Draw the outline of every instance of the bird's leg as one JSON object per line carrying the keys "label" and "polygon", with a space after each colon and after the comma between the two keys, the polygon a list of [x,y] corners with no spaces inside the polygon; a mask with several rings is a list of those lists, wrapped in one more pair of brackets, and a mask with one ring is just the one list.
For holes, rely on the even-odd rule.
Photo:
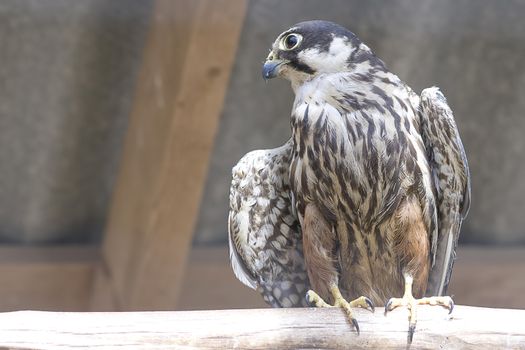
{"label": "bird's leg", "polygon": [[329,285],[329,289],[332,295],[335,303],[331,305],[324,301],[317,293],[312,290],[308,290],[306,297],[308,302],[318,307],[339,307],[343,309],[347,316],[349,320],[353,325],[359,335],[359,326],[357,320],[353,317],[352,308],[357,307],[368,309],[373,312],[376,310],[372,302],[369,298],[362,296],[350,302],[346,301],[342,295],[336,283],[332,283]]}
{"label": "bird's leg", "polygon": [[415,299],[412,294],[412,290],[413,278],[409,275],[405,273],[405,291],[402,298],[390,298],[385,307],[385,317],[389,311],[391,311],[400,306],[406,306],[409,312],[409,327],[407,340],[409,345],[412,341],[415,330],[417,321],[417,305],[438,305],[449,309],[449,314],[451,313],[454,307],[454,303],[451,297],[447,296],[440,296],[426,297],[419,299]]}
{"label": "bird's leg", "polygon": [[[349,320],[354,326],[359,335],[359,327],[357,322],[353,316],[351,308],[360,306],[366,308],[370,307],[373,312],[374,307],[370,299],[362,297],[348,303],[343,297],[338,287],[338,272],[334,265],[336,258],[332,255],[336,248],[336,238],[334,229],[326,220],[314,203],[309,203],[305,209],[303,224],[303,247],[307,271],[312,290],[307,292],[306,298],[309,303],[321,307],[339,307],[343,309],[347,315]],[[330,305],[326,302],[314,290],[325,296],[332,294],[334,305]]]}

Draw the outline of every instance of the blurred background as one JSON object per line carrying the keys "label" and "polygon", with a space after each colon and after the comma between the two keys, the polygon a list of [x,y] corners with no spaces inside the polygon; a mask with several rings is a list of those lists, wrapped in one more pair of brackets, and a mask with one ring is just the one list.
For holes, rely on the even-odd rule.
{"label": "blurred background", "polygon": [[524,1],[454,0],[337,1],[305,0],[203,0],[197,1],[1,0],[0,5],[0,253],[0,311],[23,309],[68,310],[150,310],[264,307],[258,295],[237,281],[230,270],[227,252],[228,193],[232,166],[249,150],[277,147],[290,136],[289,115],[294,96],[287,82],[278,80],[265,83],[260,76],[261,66],[275,37],[296,22],[312,19],[332,20],[352,30],[402,79],[418,92],[432,85],[440,86],[453,110],[467,152],[472,176],[472,208],[464,224],[450,292],[458,303],[494,307],[525,308],[525,197],[525,98]]}

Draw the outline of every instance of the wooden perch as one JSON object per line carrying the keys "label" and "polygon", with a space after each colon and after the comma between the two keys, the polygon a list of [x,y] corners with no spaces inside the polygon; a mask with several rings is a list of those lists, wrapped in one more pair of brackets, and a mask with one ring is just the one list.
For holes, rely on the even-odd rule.
{"label": "wooden perch", "polygon": [[[295,349],[299,348],[360,349],[405,349],[408,324],[406,310],[398,309],[384,316],[380,308],[374,314],[360,309],[355,311],[362,333],[358,336],[347,322],[342,311],[338,309],[255,309],[207,311],[150,312],[70,313],[31,311],[0,313],[0,349],[63,349],[83,347],[112,348],[120,347],[138,349],[170,349],[174,348],[195,349]],[[462,306],[457,306],[451,316],[441,307],[422,306],[418,309],[419,321],[411,349],[492,349],[496,348],[525,349],[525,310],[493,309]]]}

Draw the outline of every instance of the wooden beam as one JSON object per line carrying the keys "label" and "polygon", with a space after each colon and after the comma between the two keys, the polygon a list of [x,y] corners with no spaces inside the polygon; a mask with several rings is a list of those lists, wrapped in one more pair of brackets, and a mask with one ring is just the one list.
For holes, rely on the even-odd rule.
{"label": "wooden beam", "polygon": [[[28,309],[72,311],[88,311],[94,272],[99,256],[97,247],[78,247],[74,246],[40,247],[0,246],[0,311]],[[525,268],[525,248],[514,248],[460,247],[457,261],[455,265],[450,291],[456,303],[490,307],[517,308],[525,308],[525,280],[520,277]],[[230,267],[226,248],[204,248],[200,247],[193,250],[189,258],[177,308],[181,310],[244,308],[256,308],[267,307],[258,293],[246,287],[236,279]],[[110,309],[114,304],[111,294],[99,294],[100,298],[97,302],[101,309]],[[106,278],[106,274],[96,274],[97,278]]]}
{"label": "wooden beam", "polygon": [[[449,290],[449,294],[453,296],[456,303],[489,307],[514,308],[525,308],[525,280],[522,276],[525,269],[525,247],[481,247],[459,246],[458,251],[458,258],[455,264]],[[186,275],[177,310],[195,310],[225,308],[257,308],[265,306],[259,293],[248,288],[236,279],[230,266],[227,247],[198,247],[193,249],[189,260],[191,264],[187,266]]]}
{"label": "wooden beam", "polygon": [[456,303],[480,306],[508,308],[525,308],[525,247],[521,246],[493,247],[487,246],[469,247],[459,246],[448,293],[453,296]]}
{"label": "wooden beam", "polygon": [[221,247],[209,248],[200,247],[193,249],[188,259],[189,263],[186,268],[184,281],[177,305],[177,310],[235,309],[236,308],[260,308],[269,307],[264,301],[259,293],[247,287],[237,280],[230,265],[227,247]]}
{"label": "wooden beam", "polygon": [[89,307],[89,299],[93,278],[95,262],[98,258],[98,249],[90,247],[11,247],[1,246],[0,251],[0,311],[26,309],[55,310],[72,311],[87,311]]}
{"label": "wooden beam", "polygon": [[157,0],[156,4],[133,109],[103,247],[103,262],[97,273],[92,305],[93,310],[159,310],[175,308],[185,266],[187,253],[197,215],[209,158],[244,17],[246,0],[208,0],[188,1]]}
{"label": "wooden beam", "polygon": [[[26,311],[0,314],[0,347],[32,349],[67,349],[81,347],[151,349],[181,348],[188,349],[286,349],[309,348],[348,349],[371,349],[406,348],[408,323],[406,310],[395,310],[386,317],[380,311],[373,314],[362,309],[354,310],[362,331],[359,336],[353,331],[341,309],[261,309],[202,311],[105,313],[59,313]],[[411,349],[492,349],[496,348],[525,349],[525,310],[491,309],[457,306],[451,316],[441,307],[422,306],[418,310],[418,324]]]}

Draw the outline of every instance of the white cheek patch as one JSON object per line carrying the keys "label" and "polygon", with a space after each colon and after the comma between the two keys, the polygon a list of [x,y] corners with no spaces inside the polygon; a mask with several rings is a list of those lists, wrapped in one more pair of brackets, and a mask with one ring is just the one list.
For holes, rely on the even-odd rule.
{"label": "white cheek patch", "polygon": [[351,46],[345,38],[334,37],[331,43],[328,51],[320,51],[319,48],[312,48],[304,50],[298,54],[299,60],[318,72],[337,72],[343,70],[347,65],[347,60],[353,50]]}

